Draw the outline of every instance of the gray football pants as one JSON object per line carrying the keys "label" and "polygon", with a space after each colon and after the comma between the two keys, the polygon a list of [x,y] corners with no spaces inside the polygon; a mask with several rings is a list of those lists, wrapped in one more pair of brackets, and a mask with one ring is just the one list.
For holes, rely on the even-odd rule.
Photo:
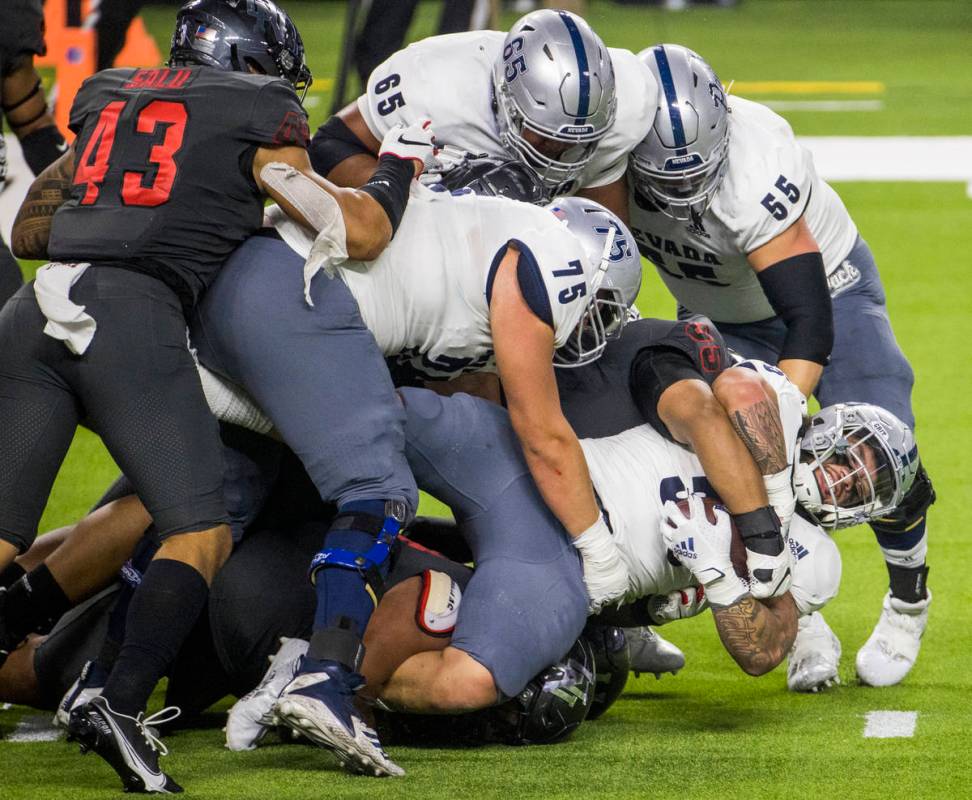
{"label": "gray football pants", "polygon": [[277,237],[252,236],[234,252],[202,300],[192,326],[192,339],[202,363],[243,387],[271,419],[284,440],[300,459],[323,499],[343,504],[353,501],[382,499],[403,500],[413,514],[418,504],[418,491],[405,458],[404,414],[377,343],[363,321],[355,299],[342,281],[319,274],[312,283],[313,308],[303,298],[303,259]]}
{"label": "gray football pants", "polygon": [[505,410],[494,404],[461,393],[445,398],[425,389],[400,389],[407,415],[406,454],[420,488],[450,506],[474,556],[475,570],[463,595],[452,643],[489,669],[499,690],[509,698],[519,693],[533,676],[565,655],[585,627],[587,600],[579,554],[536,488]]}

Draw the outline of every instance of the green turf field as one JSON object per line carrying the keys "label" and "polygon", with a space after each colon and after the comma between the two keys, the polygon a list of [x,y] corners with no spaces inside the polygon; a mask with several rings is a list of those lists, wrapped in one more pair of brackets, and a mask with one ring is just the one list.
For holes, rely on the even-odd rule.
{"label": "green turf field", "polygon": [[[241,755],[222,750],[219,715],[211,716],[212,728],[173,734],[164,767],[197,798],[465,797],[744,798],[972,798],[972,679],[970,675],[972,596],[961,566],[972,562],[972,547],[958,511],[972,502],[972,491],[963,473],[972,443],[972,361],[964,331],[972,321],[972,278],[967,254],[972,247],[972,205],[964,183],[848,183],[836,185],[880,265],[896,333],[916,372],[915,402],[921,451],[941,498],[930,514],[933,609],[919,664],[901,686],[878,690],[856,686],[853,657],[876,621],[887,576],[869,529],[845,530],[838,539],[844,559],[844,586],[825,614],[843,643],[842,686],[818,697],[787,694],[782,668],[759,680],[744,676],[723,652],[708,615],[661,630],[687,653],[688,665],[677,677],[630,679],[623,697],[603,720],[582,727],[570,742],[549,748],[394,749],[392,755],[409,773],[403,781],[376,781],[344,776],[329,756],[309,748],[274,746]],[[798,110],[785,113],[799,135],[972,135],[972,6],[968,2],[849,0],[745,0],[735,9],[696,8],[680,14],[593,1],[589,18],[608,44],[638,50],[660,39],[688,44],[710,59],[723,81],[855,81],[873,84],[855,98],[881,102],[878,111],[825,113]],[[65,743],[14,743],[0,740],[0,799],[112,797],[118,780],[96,756],[82,759]],[[310,107],[313,125],[323,121],[330,106],[330,80],[337,63],[343,2],[289,2],[287,6],[304,35],[316,81]],[[48,529],[77,519],[113,476],[113,467],[92,436],[81,433],[64,467],[42,527]],[[916,711],[919,719],[913,739],[863,739],[866,713],[873,710]],[[644,313],[670,316],[675,306],[652,273],[639,302]],[[847,100],[847,94],[739,91],[757,100]],[[164,42],[173,12],[172,6],[146,9],[149,27]],[[415,24],[415,37],[433,32],[438,3],[425,3]],[[9,736],[26,710],[0,711],[0,731]]]}

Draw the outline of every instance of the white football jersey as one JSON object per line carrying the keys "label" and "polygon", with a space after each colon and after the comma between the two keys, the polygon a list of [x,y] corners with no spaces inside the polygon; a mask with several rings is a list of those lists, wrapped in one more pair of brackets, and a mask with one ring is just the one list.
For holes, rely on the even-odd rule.
{"label": "white football jersey", "polygon": [[[376,68],[369,77],[366,93],[357,99],[358,108],[371,133],[380,141],[391,127],[400,122],[407,124],[424,119],[431,119],[438,144],[497,157],[512,157],[501,142],[493,101],[492,68],[501,54],[505,33],[497,31],[474,31],[430,37],[412,44],[394,54]],[[617,109],[614,125],[599,144],[576,188],[603,186],[618,180],[626,169],[627,155],[647,134],[652,125],[657,103],[658,87],[651,73],[630,51],[608,47],[615,73]]]}
{"label": "white football jersey", "polygon": [[730,97],[728,169],[699,226],[693,221],[677,221],[640,203],[630,180],[629,197],[630,226],[643,254],[654,263],[662,280],[681,305],[716,322],[743,323],[767,319],[775,315],[746,256],[780,234],[803,215],[821,251],[828,277],[838,269],[856,242],[857,230],[838,194],[818,176],[810,152],[797,142],[787,121],[766,107],[739,97]]}
{"label": "white football jersey", "polygon": [[[555,348],[563,345],[588,304],[590,283],[598,265],[591,263],[579,239],[550,210],[500,197],[476,196],[470,191],[455,193],[435,191],[413,182],[409,201],[394,238],[376,260],[369,262],[348,260],[332,267],[354,295],[364,320],[384,354],[410,366],[427,379],[449,379],[465,372],[496,371],[488,307],[491,282],[506,246],[512,242],[523,255],[520,268],[532,271],[527,277],[554,330]],[[285,241],[305,259],[313,241],[309,233],[290,223],[282,212],[267,214]],[[328,280],[321,274],[315,280]]]}
{"label": "white football jersey", "polygon": [[[687,498],[688,493],[716,496],[696,456],[687,449],[664,438],[649,425],[645,424],[611,437],[581,440],[590,475],[636,589],[630,599],[652,594],[663,594],[690,586],[696,582],[690,571],[670,558],[660,527],[664,502]],[[789,533],[795,565],[792,592],[803,614],[818,608],[835,593],[834,571],[839,582],[839,557],[834,555],[836,548],[818,527],[794,516]],[[791,463],[796,454],[805,401],[798,391],[777,368],[752,359],[741,365],[753,369],[771,385],[777,395],[786,444]],[[813,560],[817,557],[823,560],[822,567]]]}

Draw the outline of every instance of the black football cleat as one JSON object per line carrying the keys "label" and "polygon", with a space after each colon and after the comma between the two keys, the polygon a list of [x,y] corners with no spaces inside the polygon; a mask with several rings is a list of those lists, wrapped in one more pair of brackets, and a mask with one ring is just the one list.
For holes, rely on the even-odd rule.
{"label": "black football cleat", "polygon": [[147,725],[151,723],[167,722],[177,717],[180,709],[169,707],[148,717],[141,714],[136,718],[112,710],[104,696],[99,696],[72,710],[68,727],[68,740],[79,742],[82,755],[92,750],[103,758],[120,776],[125,792],[144,793],[181,793],[183,789],[158,768],[159,755],[166,755],[168,750]]}

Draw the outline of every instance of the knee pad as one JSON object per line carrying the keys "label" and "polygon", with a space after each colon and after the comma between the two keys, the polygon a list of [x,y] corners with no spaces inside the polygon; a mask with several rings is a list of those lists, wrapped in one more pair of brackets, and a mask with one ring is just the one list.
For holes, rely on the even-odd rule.
{"label": "knee pad", "polygon": [[374,535],[376,540],[366,552],[358,552],[338,547],[325,547],[313,557],[309,571],[310,579],[314,584],[317,571],[323,568],[339,568],[357,571],[370,589],[376,603],[385,591],[385,579],[389,560],[407,514],[404,503],[397,501],[386,501],[384,518],[364,513],[339,513],[330,525],[329,532],[345,530]]}

